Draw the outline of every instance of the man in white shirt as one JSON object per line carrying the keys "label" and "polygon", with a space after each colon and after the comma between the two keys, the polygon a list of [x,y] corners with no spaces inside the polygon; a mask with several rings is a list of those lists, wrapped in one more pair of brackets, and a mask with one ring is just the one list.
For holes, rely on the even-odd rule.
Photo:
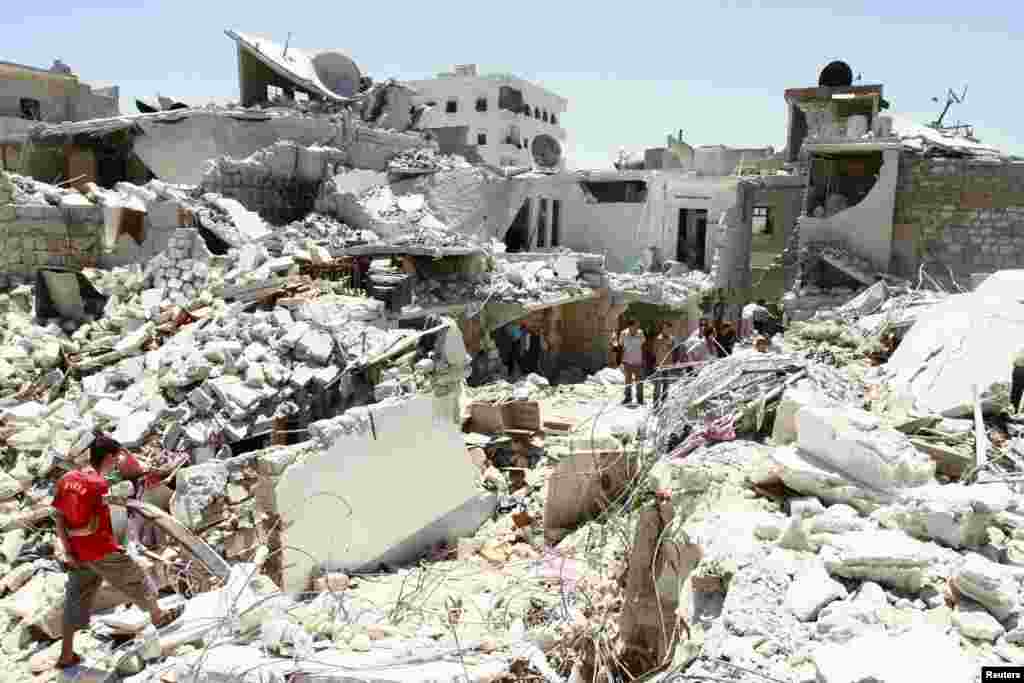
{"label": "man in white shirt", "polygon": [[643,382],[645,333],[637,326],[636,320],[628,320],[626,329],[621,332],[618,341],[623,353],[622,358],[622,365],[625,378],[625,395],[623,403],[628,404],[633,403],[633,383],[637,385],[637,402],[643,406]]}

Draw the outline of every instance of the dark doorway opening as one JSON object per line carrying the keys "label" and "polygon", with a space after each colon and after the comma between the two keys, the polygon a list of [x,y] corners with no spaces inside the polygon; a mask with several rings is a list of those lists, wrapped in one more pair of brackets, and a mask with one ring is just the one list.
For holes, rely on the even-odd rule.
{"label": "dark doorway opening", "polygon": [[527,250],[529,241],[529,217],[530,213],[531,199],[526,199],[520,208],[508,229],[505,236],[505,242],[507,253],[514,253]]}
{"label": "dark doorway opening", "polygon": [[676,254],[676,260],[682,263],[686,263],[689,268],[702,271],[706,269],[706,257],[707,209],[679,209]]}

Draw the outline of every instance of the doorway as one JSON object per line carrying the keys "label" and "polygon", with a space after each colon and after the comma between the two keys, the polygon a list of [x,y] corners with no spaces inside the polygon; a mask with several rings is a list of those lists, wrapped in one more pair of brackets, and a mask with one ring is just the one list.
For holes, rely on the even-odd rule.
{"label": "doorway", "polygon": [[703,271],[706,267],[706,259],[707,209],[678,209],[678,221],[676,255],[676,260],[686,264],[689,268]]}
{"label": "doorway", "polygon": [[504,239],[507,252],[512,253],[523,251],[529,248],[529,241],[530,237],[529,228],[529,219],[532,200],[528,198],[524,202],[520,208],[508,229]]}

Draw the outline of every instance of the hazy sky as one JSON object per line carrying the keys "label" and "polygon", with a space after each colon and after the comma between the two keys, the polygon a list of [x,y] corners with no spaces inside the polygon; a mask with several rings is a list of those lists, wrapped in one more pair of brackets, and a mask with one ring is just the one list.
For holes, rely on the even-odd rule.
{"label": "hazy sky", "polygon": [[607,167],[622,147],[632,152],[663,144],[667,134],[682,129],[689,144],[785,145],[784,88],[816,85],[819,68],[833,59],[844,59],[866,83],[882,83],[893,110],[926,123],[942,108],[930,99],[969,85],[966,103],[954,107],[948,119],[971,122],[982,141],[1024,155],[1024,96],[1010,78],[1024,31],[1024,8],[1009,2],[922,0],[887,2],[845,0],[829,10],[798,2],[640,2],[626,3],[561,1],[390,3],[308,0],[304,2],[237,2],[229,0],[138,2],[48,0],[43,4],[12,2],[0,16],[0,59],[47,68],[59,56],[88,84],[122,86],[122,112],[136,112],[132,98],[160,93],[194,104],[235,99],[238,92],[235,44],[222,33],[227,27],[284,43],[290,31],[296,48],[342,48],[373,78],[423,79],[462,63],[477,63],[482,72],[510,72],[543,85],[570,101],[561,123],[568,129],[570,161],[578,168]]}

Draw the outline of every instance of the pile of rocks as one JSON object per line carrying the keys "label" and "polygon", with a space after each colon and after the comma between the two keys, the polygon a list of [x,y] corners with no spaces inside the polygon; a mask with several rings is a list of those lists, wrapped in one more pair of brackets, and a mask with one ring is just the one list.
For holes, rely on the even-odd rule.
{"label": "pile of rocks", "polygon": [[145,271],[145,284],[160,293],[160,301],[171,301],[176,305],[183,306],[195,300],[205,287],[209,271],[208,261],[211,255],[197,229],[183,228],[176,231],[169,240],[168,248],[150,261]]}
{"label": "pile of rocks", "polygon": [[400,152],[389,162],[389,171],[400,173],[404,171],[417,172],[449,171],[470,166],[463,158],[456,156],[439,154],[434,148],[425,147],[414,149],[408,149]]}
{"label": "pile of rocks", "polygon": [[713,289],[713,280],[709,274],[699,271],[692,271],[679,276],[671,276],[654,273],[637,274],[621,273],[608,273],[608,283],[611,290],[626,297],[673,307],[686,307],[693,298]]}

